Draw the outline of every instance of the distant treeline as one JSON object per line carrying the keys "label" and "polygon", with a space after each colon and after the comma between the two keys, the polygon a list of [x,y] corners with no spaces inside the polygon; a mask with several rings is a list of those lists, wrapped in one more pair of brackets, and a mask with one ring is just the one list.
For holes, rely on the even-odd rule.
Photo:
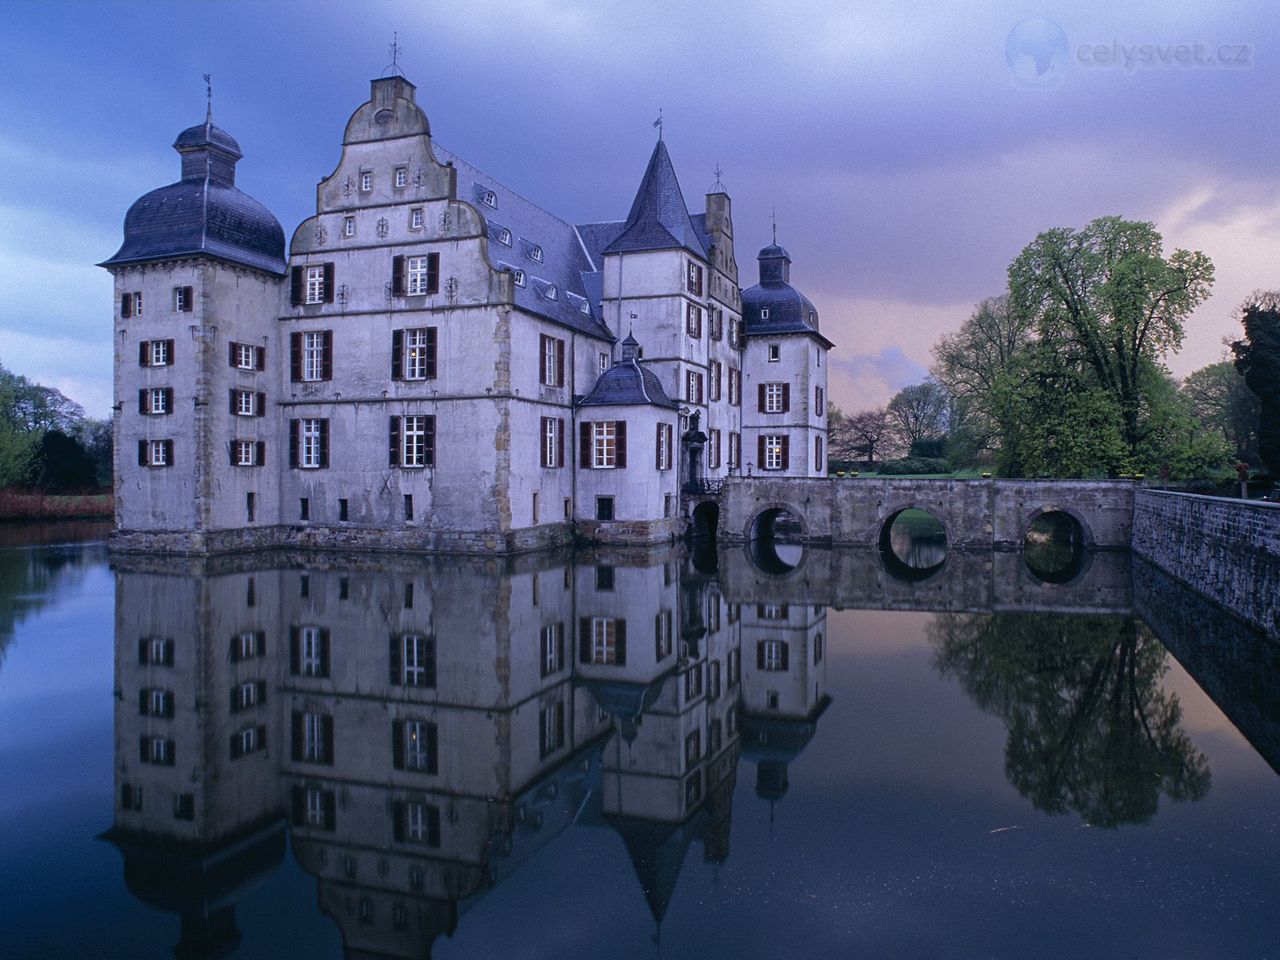
{"label": "distant treeline", "polygon": [[56,389],[35,383],[0,366],[0,490],[53,494],[91,494],[109,488],[112,482],[112,441],[110,421],[88,418],[81,407]]}

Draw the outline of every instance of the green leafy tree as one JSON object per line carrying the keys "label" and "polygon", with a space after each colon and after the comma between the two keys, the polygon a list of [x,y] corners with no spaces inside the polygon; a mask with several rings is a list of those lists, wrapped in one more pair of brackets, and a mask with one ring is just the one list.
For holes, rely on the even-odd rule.
{"label": "green leafy tree", "polygon": [[[1186,317],[1207,298],[1213,281],[1213,265],[1203,253],[1178,249],[1167,257],[1162,254],[1162,239],[1153,224],[1103,216],[1079,231],[1063,228],[1043,232],[1014,260],[1009,269],[1009,309],[1022,321],[1033,325],[1041,345],[1049,348],[1061,368],[1087,380],[1087,391],[1101,391],[1119,420],[1119,431],[1129,460],[1136,460],[1149,430],[1151,370],[1160,368],[1165,355],[1181,346]],[[1042,349],[1038,362],[1042,365],[1048,360]]]}
{"label": "green leafy tree", "polygon": [[1173,801],[1196,801],[1208,794],[1211,778],[1207,760],[1180,727],[1181,713],[1177,696],[1161,689],[1160,681],[1167,669],[1167,653],[1157,639],[1131,617],[1028,614],[942,614],[930,625],[936,668],[945,676],[955,676],[980,708],[1001,718],[1007,726],[1006,773],[1011,783],[1041,811],[1058,814],[1074,812],[1099,828],[1147,822],[1157,813],[1161,795]]}
{"label": "green leafy tree", "polygon": [[1221,434],[1230,448],[1231,454],[1236,460],[1254,463],[1258,462],[1257,427],[1260,409],[1258,397],[1248,388],[1245,379],[1230,360],[1224,360],[1199,369],[1188,375],[1181,385],[1181,392],[1190,405],[1194,417],[1206,427]]}
{"label": "green leafy tree", "polygon": [[1244,305],[1242,320],[1245,332],[1244,339],[1232,344],[1236,368],[1242,374],[1249,389],[1258,398],[1259,406],[1257,433],[1259,458],[1272,478],[1280,476],[1280,293],[1258,293]]}

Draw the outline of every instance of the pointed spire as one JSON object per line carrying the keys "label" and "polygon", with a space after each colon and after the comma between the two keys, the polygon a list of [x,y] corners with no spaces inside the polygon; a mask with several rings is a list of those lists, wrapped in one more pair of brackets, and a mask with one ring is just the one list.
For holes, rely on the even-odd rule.
{"label": "pointed spire", "polygon": [[776,212],[776,206],[772,210],[772,243],[775,247],[777,244],[777,235]]}
{"label": "pointed spire", "polygon": [[206,84],[207,104],[206,121],[206,125],[212,125],[212,94],[211,73],[204,73],[202,76]]}
{"label": "pointed spire", "polygon": [[692,222],[664,141],[658,140],[622,231],[616,239],[605,249],[605,253],[684,248],[702,258],[707,256],[700,237]]}

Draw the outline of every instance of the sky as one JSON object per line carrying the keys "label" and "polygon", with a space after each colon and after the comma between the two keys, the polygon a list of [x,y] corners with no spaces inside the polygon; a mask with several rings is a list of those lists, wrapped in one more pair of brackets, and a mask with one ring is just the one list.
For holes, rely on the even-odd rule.
{"label": "sky", "polygon": [[1238,305],[1252,290],[1280,288],[1280,125],[1274,123],[1280,5],[1273,2],[931,0],[740,0],[735,3],[583,0],[386,0],[382,2],[122,2],[6,0],[0,60],[0,364],[62,391],[99,417],[111,408],[112,280],[96,265],[119,247],[124,212],[139,195],[178,178],[175,134],[204,118],[206,72],[213,74],[215,119],[242,144],[237,185],[272,209],[288,234],[314,210],[314,184],[336,166],[344,124],[389,62],[393,33],[438,142],[570,223],[624,218],[652,148],[657,113],[689,206],[697,213],[718,166],[734,204],[736,250],[744,287],[755,281],[755,252],[770,241],[771,217],[793,259],[792,281],[817,304],[832,351],[830,395],[847,412],[874,406],[927,374],[936,338],[961,326],[978,300],[1004,291],[1008,264],[1039,232],[1112,214],[1155,222],[1167,245],[1205,251],[1217,268],[1213,295],[1188,321],[1185,345],[1168,363],[1179,377],[1222,356],[1222,338],[1239,336]]}

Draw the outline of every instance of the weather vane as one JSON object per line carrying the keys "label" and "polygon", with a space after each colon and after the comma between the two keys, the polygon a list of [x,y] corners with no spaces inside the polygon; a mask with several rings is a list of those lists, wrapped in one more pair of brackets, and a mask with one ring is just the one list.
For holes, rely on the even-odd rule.
{"label": "weather vane", "polygon": [[776,225],[776,207],[771,209],[772,229],[772,241],[773,245],[777,246]]}
{"label": "weather vane", "polygon": [[653,122],[652,126],[658,129],[658,140],[662,142],[663,136],[663,123],[662,108],[659,108],[659,113],[657,119]]}
{"label": "weather vane", "polygon": [[721,179],[723,171],[718,162],[717,162],[713,172],[715,177],[715,181],[710,192],[714,193],[719,192],[725,192],[725,189]]}
{"label": "weather vane", "polygon": [[389,46],[389,53],[391,57],[391,63],[384,69],[384,73],[388,73],[391,75],[402,75],[398,63],[399,54],[403,51],[398,42],[398,32],[393,32],[393,42]]}
{"label": "weather vane", "polygon": [[204,73],[202,77],[206,84],[207,106],[207,120],[211,121],[212,115],[212,94],[211,73]]}

